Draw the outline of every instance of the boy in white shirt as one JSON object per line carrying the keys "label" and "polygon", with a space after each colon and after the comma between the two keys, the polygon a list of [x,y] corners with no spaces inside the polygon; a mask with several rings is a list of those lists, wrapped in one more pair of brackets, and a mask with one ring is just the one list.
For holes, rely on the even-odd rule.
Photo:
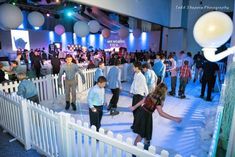
{"label": "boy in white shirt", "polygon": [[[134,79],[131,86],[130,93],[133,94],[132,105],[133,106],[134,106],[140,101],[145,97],[143,96],[147,96],[149,92],[148,93],[148,88],[145,77],[142,73],[141,70],[142,66],[140,62],[135,62],[133,65],[133,69],[135,73],[134,75]],[[139,108],[137,108],[137,109],[133,111],[134,120],[135,122],[135,118],[137,111],[138,113]],[[130,127],[133,128],[133,126]]]}

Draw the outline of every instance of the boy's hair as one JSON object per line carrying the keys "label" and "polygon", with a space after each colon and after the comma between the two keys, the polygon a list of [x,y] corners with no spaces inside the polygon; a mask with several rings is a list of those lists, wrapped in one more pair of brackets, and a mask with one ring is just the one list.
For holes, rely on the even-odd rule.
{"label": "boy's hair", "polygon": [[65,56],[66,60],[68,58],[72,58],[74,57],[70,54],[66,54],[66,58]]}
{"label": "boy's hair", "polygon": [[165,57],[162,53],[160,56],[160,60],[166,59],[165,58]]}
{"label": "boy's hair", "polygon": [[22,80],[26,78],[26,73],[22,72],[21,72],[17,74],[17,78],[20,80]]}
{"label": "boy's hair", "polygon": [[101,65],[105,63],[102,61],[101,60],[98,64],[99,67]]}
{"label": "boy's hair", "polygon": [[186,59],[184,62],[184,65],[188,65],[189,63]]}
{"label": "boy's hair", "polygon": [[174,58],[172,54],[171,53],[168,57],[168,59]]}
{"label": "boy's hair", "polygon": [[10,62],[13,64],[19,65],[18,64],[18,62],[14,60],[15,61]]}
{"label": "boy's hair", "polygon": [[120,65],[121,63],[119,59],[115,59],[114,64],[116,66]]}
{"label": "boy's hair", "polygon": [[142,69],[143,68],[149,69],[149,67],[150,69],[149,64],[146,63],[142,65]]}
{"label": "boy's hair", "polygon": [[136,69],[137,67],[140,71],[142,67],[142,64],[139,62],[134,62],[133,64]]}
{"label": "boy's hair", "polygon": [[102,83],[107,82],[107,80],[104,76],[100,76],[98,79],[98,83]]}
{"label": "boy's hair", "polygon": [[0,69],[4,68],[3,67],[3,65],[0,61]]}

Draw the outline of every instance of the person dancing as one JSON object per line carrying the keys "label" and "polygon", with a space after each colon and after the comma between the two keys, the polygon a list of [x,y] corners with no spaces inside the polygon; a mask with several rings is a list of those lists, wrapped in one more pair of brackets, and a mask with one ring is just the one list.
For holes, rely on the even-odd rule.
{"label": "person dancing", "polygon": [[143,137],[144,139],[144,148],[147,149],[150,145],[150,141],[152,137],[153,123],[152,113],[157,109],[159,115],[170,120],[174,121],[178,123],[181,122],[181,118],[172,116],[163,111],[163,106],[164,102],[167,92],[167,87],[164,83],[160,83],[155,89],[152,93],[148,94],[146,98],[143,99],[134,106],[130,107],[131,111],[133,111],[139,108],[139,110],[137,113],[136,118],[133,125],[133,132],[138,134],[135,140],[134,144],[137,145],[137,143],[142,141]]}

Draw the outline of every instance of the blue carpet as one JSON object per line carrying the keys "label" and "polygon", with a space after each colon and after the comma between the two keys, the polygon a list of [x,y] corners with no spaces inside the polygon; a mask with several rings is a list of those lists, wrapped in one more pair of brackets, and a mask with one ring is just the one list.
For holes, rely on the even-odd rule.
{"label": "blue carpet", "polygon": [[15,137],[13,137],[7,133],[3,133],[3,129],[1,127],[0,130],[0,157],[39,157],[43,155],[41,155],[35,151],[36,150],[31,149],[27,151],[25,150],[23,145],[19,142],[17,140],[10,143],[9,140],[13,139]]}

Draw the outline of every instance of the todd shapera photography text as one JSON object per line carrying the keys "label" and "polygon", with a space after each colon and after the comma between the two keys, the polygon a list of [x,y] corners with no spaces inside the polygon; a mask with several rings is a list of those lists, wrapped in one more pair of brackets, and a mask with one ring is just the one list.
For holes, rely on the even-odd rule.
{"label": "todd shapera photography text", "polygon": [[184,10],[182,9],[195,10],[200,10],[204,9],[211,10],[229,10],[229,7],[225,5],[226,6],[212,6],[206,5],[202,6],[198,6],[186,5],[188,6],[180,5],[176,5],[176,9],[180,9]]}

